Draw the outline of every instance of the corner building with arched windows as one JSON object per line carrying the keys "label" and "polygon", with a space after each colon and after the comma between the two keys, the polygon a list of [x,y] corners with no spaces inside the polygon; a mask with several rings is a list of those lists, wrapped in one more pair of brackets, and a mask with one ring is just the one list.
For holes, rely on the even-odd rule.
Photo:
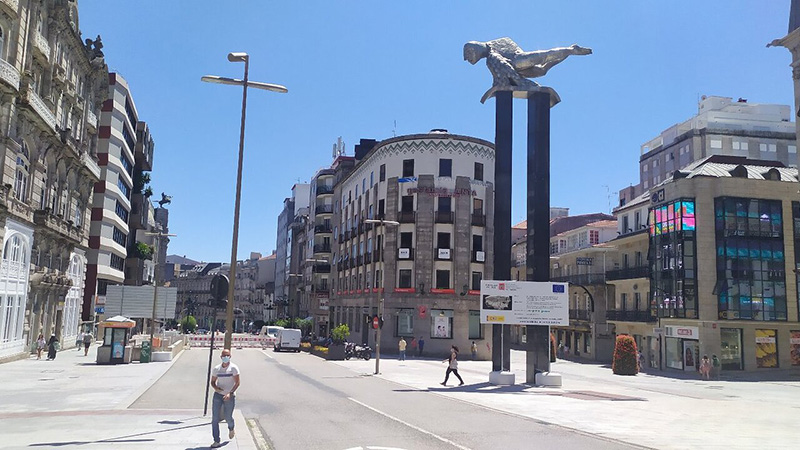
{"label": "corner building with arched windows", "polygon": [[[489,359],[490,327],[479,324],[479,280],[492,276],[494,193],[493,189],[495,156],[493,143],[476,138],[451,134],[443,130],[434,130],[429,133],[394,137],[368,147],[356,146],[355,165],[348,173],[338,174],[334,190],[333,243],[329,320],[331,328],[343,323],[350,325],[350,341],[375,345],[375,332],[371,324],[378,312],[380,297],[385,298],[382,335],[382,353],[397,354],[399,337],[407,339],[409,356],[416,353],[411,344],[412,338],[425,340],[424,355],[444,356],[454,344],[467,356],[473,340],[478,346],[480,359]],[[367,223],[367,219],[393,221],[382,225]]]}

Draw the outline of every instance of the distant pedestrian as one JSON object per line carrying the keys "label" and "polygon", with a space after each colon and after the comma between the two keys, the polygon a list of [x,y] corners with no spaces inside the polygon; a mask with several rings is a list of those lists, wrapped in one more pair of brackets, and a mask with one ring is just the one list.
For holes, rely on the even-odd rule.
{"label": "distant pedestrian", "polygon": [[699,370],[701,374],[706,380],[710,380],[711,363],[707,355],[704,355],[700,363]]}
{"label": "distant pedestrian", "polygon": [[418,341],[418,355],[420,358],[423,354],[423,351],[425,342],[423,336],[420,336],[419,340]]}
{"label": "distant pedestrian", "polygon": [[212,371],[211,386],[214,390],[214,394],[212,404],[212,434],[214,441],[210,448],[216,448],[221,447],[219,426],[220,418],[220,411],[224,409],[224,417],[229,430],[229,439],[233,439],[235,435],[234,426],[233,413],[235,405],[235,392],[240,385],[240,374],[238,366],[230,362],[231,358],[231,353],[230,349],[223,349],[221,353],[221,359],[222,363],[214,367]]}
{"label": "distant pedestrian", "polygon": [[401,337],[399,343],[398,342],[399,356],[399,360],[401,361],[405,361],[407,343],[403,337]]}
{"label": "distant pedestrian", "polygon": [[721,363],[717,356],[718,355],[713,354],[712,357],[712,377],[717,380],[721,379],[720,378],[721,367]]}
{"label": "distant pedestrian", "polygon": [[644,357],[642,352],[640,351],[638,351],[637,359],[638,371],[639,372],[641,372],[644,366]]}
{"label": "distant pedestrian", "polygon": [[412,339],[410,343],[411,349],[411,356],[417,352],[417,341],[415,337],[412,337]]}
{"label": "distant pedestrian", "polygon": [[54,335],[53,333],[48,341],[48,355],[47,360],[54,360],[56,357],[57,350],[57,346],[59,341],[55,334]]}
{"label": "distant pedestrian", "polygon": [[38,337],[36,342],[37,356],[37,360],[40,360],[42,352],[46,346],[46,341],[42,333],[40,333]]}
{"label": "distant pedestrian", "polygon": [[472,340],[471,349],[472,360],[477,360],[477,354],[478,348],[474,340],[473,342]]}
{"label": "distant pedestrian", "polygon": [[557,355],[559,359],[564,359],[565,353],[564,355],[565,348],[563,342],[560,342],[557,351]]}
{"label": "distant pedestrian", "polygon": [[87,331],[87,332],[83,334],[83,336],[84,356],[87,356],[88,354],[89,349],[91,345],[93,337],[91,332]]}
{"label": "distant pedestrian", "polygon": [[446,386],[448,380],[451,372],[458,378],[460,382],[459,386],[463,385],[464,383],[458,372],[458,363],[457,358],[459,349],[454,345],[451,348],[451,353],[449,358],[442,362],[448,362],[448,366],[444,382],[441,383],[441,385]]}
{"label": "distant pedestrian", "polygon": [[76,337],[76,341],[75,345],[77,350],[80,351],[83,343],[83,339],[84,333],[81,331],[79,331]]}

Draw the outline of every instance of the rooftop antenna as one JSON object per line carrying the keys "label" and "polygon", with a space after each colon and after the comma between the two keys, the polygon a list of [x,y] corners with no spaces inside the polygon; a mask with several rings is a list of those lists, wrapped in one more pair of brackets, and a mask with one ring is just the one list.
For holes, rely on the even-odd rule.
{"label": "rooftop antenna", "polygon": [[393,137],[396,137],[396,120],[394,120],[393,123],[393,129],[392,134],[393,132]]}
{"label": "rooftop antenna", "polygon": [[332,155],[334,160],[340,156],[344,156],[345,154],[345,144],[340,135],[337,139],[337,142],[333,144],[333,146]]}

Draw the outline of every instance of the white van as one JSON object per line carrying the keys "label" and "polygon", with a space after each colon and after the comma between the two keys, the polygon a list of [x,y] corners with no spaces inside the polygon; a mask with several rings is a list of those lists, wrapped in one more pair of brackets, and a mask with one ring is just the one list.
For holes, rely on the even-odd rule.
{"label": "white van", "polygon": [[275,344],[274,351],[281,351],[286,350],[298,352],[300,351],[301,335],[301,330],[297,329],[282,329],[278,330],[276,343]]}
{"label": "white van", "polygon": [[259,331],[259,335],[264,336],[266,336],[272,338],[276,338],[279,331],[284,329],[284,327],[276,326],[268,325],[270,326],[263,326],[260,332]]}

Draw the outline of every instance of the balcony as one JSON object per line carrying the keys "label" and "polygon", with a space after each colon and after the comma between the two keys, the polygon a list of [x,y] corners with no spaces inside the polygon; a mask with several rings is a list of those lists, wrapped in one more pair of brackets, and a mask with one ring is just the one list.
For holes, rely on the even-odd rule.
{"label": "balcony", "polygon": [[484,227],[486,223],[486,216],[483,214],[473,213],[471,216],[471,223],[473,226],[477,226]]}
{"label": "balcony", "polygon": [[313,248],[314,253],[331,253],[331,246],[328,244],[315,244]]}
{"label": "balcony", "polygon": [[82,153],[80,158],[83,165],[94,177],[95,179],[99,180],[101,173],[101,169],[92,157],[87,153]]}
{"label": "balcony", "polygon": [[480,263],[484,263],[486,259],[486,255],[484,251],[473,251],[472,254],[472,262]]}
{"label": "balcony", "polygon": [[628,310],[608,310],[606,313],[606,318],[611,321],[645,322],[648,323],[657,321],[657,317],[652,316],[650,311]]}
{"label": "balcony", "polygon": [[399,248],[398,251],[398,259],[401,260],[414,260],[414,249],[412,248]]}
{"label": "balcony", "polygon": [[54,115],[39,96],[32,90],[29,84],[20,96],[20,99],[29,106],[32,110],[36,112],[41,120],[50,131],[56,131],[56,119]]}
{"label": "balcony", "polygon": [[329,290],[329,285],[326,283],[319,283],[312,285],[312,287],[313,291],[318,292],[328,292]]}
{"label": "balcony", "polygon": [[[150,133],[149,127],[146,122],[140,121],[136,123],[136,142],[134,148],[136,165],[141,164],[142,169],[147,171],[152,170],[152,166],[154,149],[154,143]],[[90,114],[92,112],[90,108],[89,110]]]}
{"label": "balcony", "polygon": [[315,207],[315,213],[318,214],[332,214],[333,212],[333,205],[327,204],[316,204]]}
{"label": "balcony", "polygon": [[435,223],[442,223],[449,224],[453,223],[454,219],[454,213],[451,211],[435,211]]}
{"label": "balcony", "polygon": [[97,129],[98,120],[96,114],[91,110],[87,110],[87,118],[86,122],[88,127],[96,131]]}
{"label": "balcony", "polygon": [[330,225],[326,225],[322,224],[324,225],[316,225],[314,228],[314,232],[318,234],[321,233],[332,233],[332,229]]}
{"label": "balcony", "polygon": [[331,265],[329,264],[315,264],[313,267],[313,272],[318,273],[330,273],[331,271]]}
{"label": "balcony", "polygon": [[38,32],[34,32],[34,48],[39,51],[42,57],[47,61],[49,61],[50,55],[50,47],[46,38],[42,34]]}
{"label": "balcony", "polygon": [[586,310],[579,310],[569,309],[569,319],[574,320],[582,320],[587,321],[591,320],[591,312]]}
{"label": "balcony", "polygon": [[605,284],[605,273],[590,273],[588,274],[580,274],[563,276],[555,277],[551,277],[551,281],[558,282],[566,282],[574,284],[584,285],[588,285]]}
{"label": "balcony", "polygon": [[13,88],[14,91],[18,91],[20,83],[20,75],[16,68],[5,60],[0,59],[0,81],[1,81]]}
{"label": "balcony", "polygon": [[415,223],[416,217],[416,215],[414,211],[400,211],[398,214],[398,221],[401,223]]}
{"label": "balcony", "polygon": [[80,243],[83,237],[81,232],[81,228],[76,226],[72,225],[71,221],[66,221],[61,217],[50,213],[49,210],[35,210],[33,218],[36,225],[43,227],[49,231],[71,240],[75,243]]}
{"label": "balcony", "polygon": [[620,269],[610,270],[606,272],[606,278],[611,281],[616,280],[621,280],[641,278],[650,278],[650,266],[639,266],[637,267],[632,267]]}
{"label": "balcony", "polygon": [[317,196],[328,195],[332,195],[334,190],[333,186],[323,185],[317,185],[316,188],[316,194]]}
{"label": "balcony", "polygon": [[451,260],[451,249],[447,248],[439,248],[435,249],[436,260]]}

